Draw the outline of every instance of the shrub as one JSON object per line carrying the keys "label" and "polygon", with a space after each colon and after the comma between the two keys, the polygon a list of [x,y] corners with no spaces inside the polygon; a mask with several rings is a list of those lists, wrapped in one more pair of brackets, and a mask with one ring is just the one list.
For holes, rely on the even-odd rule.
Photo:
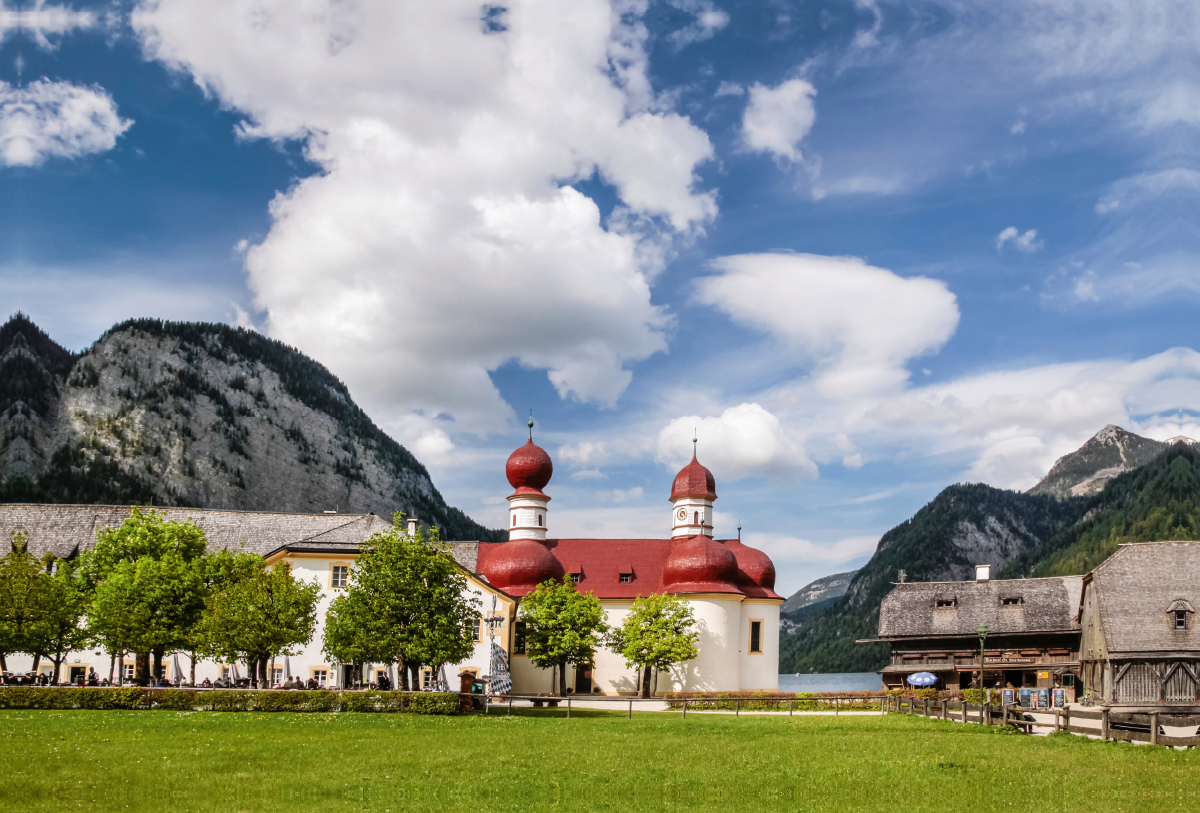
{"label": "shrub", "polygon": [[298,691],[199,691],[192,689],[21,687],[2,687],[0,691],[0,709],[74,710],[147,709],[186,711],[335,712],[340,711],[374,713],[455,714],[459,709],[458,695],[450,693],[357,692],[336,693],[328,690]]}
{"label": "shrub", "polygon": [[[830,693],[768,693],[736,692],[674,692],[664,694],[664,698],[672,709],[682,708],[683,700],[687,698],[688,710],[710,710],[733,711],[740,706],[740,710],[753,711],[832,711],[836,708],[843,710],[879,710],[878,698],[881,693],[865,692]],[[836,704],[834,698],[842,698]]]}

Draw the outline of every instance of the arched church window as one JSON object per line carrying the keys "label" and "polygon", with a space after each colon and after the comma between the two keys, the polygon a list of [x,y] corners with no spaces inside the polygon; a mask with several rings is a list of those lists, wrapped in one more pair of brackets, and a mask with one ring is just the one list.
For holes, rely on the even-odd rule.
{"label": "arched church window", "polygon": [[699,524],[699,516],[698,511],[694,513],[694,524]]}
{"label": "arched church window", "polygon": [[538,524],[540,528],[543,524],[543,519],[542,515],[539,514],[537,520],[538,518]]}

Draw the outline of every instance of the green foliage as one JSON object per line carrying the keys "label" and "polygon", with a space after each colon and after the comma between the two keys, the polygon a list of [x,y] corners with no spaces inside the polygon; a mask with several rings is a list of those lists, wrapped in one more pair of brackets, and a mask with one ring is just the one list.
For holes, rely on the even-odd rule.
{"label": "green foliage", "polygon": [[1177,443],[1146,465],[1116,477],[1099,493],[1086,502],[1083,521],[1047,538],[1045,542],[1016,559],[1001,572],[1002,578],[1085,574],[1116,552],[1120,545],[1133,542],[1200,539],[1200,451],[1188,444]]}
{"label": "green foliage", "polygon": [[188,564],[206,553],[206,542],[203,531],[193,523],[167,521],[165,514],[152,509],[145,510],[132,506],[129,518],[116,528],[107,527],[98,532],[96,545],[81,556],[80,575],[91,585],[99,584],[120,563],[135,562],[142,558],[160,560],[171,554]]}
{"label": "green foliage", "polygon": [[49,658],[59,665],[62,655],[84,645],[88,636],[81,624],[87,601],[87,594],[71,563],[49,557],[45,560],[36,560],[27,551],[25,534],[13,532],[12,549],[0,562],[0,653],[23,652]]}
{"label": "green foliage", "polygon": [[0,710],[74,710],[151,709],[168,711],[349,712],[398,712],[432,715],[456,714],[459,709],[458,695],[449,693],[355,692],[337,693],[323,690],[309,691],[202,691],[182,689],[101,688],[61,688],[1,687],[0,692]]}
{"label": "green foliage", "polygon": [[294,655],[310,641],[316,625],[316,610],[321,591],[317,582],[303,583],[293,578],[289,566],[279,562],[270,570],[265,569],[261,557],[243,553],[241,562],[234,560],[227,565],[231,571],[245,571],[244,577],[228,580],[217,590],[209,595],[192,641],[196,649],[231,662],[241,660],[252,663],[282,655]]}
{"label": "green foliage", "polygon": [[113,652],[133,651],[162,653],[190,649],[190,633],[204,609],[204,588],[196,568],[172,551],[161,559],[144,556],[134,561],[121,561],[96,588],[94,602],[88,618],[88,632]]}
{"label": "green foliage", "polygon": [[437,666],[462,660],[474,650],[469,628],[477,613],[477,600],[467,593],[467,579],[440,541],[435,528],[427,533],[419,528],[413,537],[401,528],[403,514],[397,514],[392,529],[372,536],[362,546],[351,572],[347,592],[333,601],[327,613],[323,646],[330,658],[342,663],[379,662]]}
{"label": "green foliage", "polygon": [[761,711],[792,712],[811,711],[863,711],[880,709],[880,701],[871,697],[878,698],[881,693],[855,692],[841,694],[829,693],[703,692],[671,692],[663,696],[671,709],[682,709],[686,697],[688,711]]}
{"label": "green foliage", "polygon": [[662,670],[697,657],[699,633],[695,629],[694,614],[689,604],[677,596],[666,594],[652,594],[636,598],[620,626],[612,629],[608,637],[607,646],[624,657],[628,668],[638,667],[642,672],[642,697],[650,697],[650,669]]}
{"label": "green foliage", "polygon": [[549,580],[538,585],[520,604],[521,619],[526,623],[526,653],[534,664],[541,668],[558,667],[560,695],[566,693],[564,666],[568,664],[584,664],[593,662],[596,647],[609,629],[605,621],[606,614],[593,592],[580,593],[568,573],[561,582]]}
{"label": "green foliage", "polygon": [[875,554],[853,579],[846,595],[838,599],[793,634],[780,636],[780,668],[782,672],[856,672],[877,670],[887,663],[888,644],[854,644],[855,640],[876,637],[880,602],[893,586],[899,569],[906,569],[910,580],[941,580],[952,565],[972,566],[952,541],[966,523],[982,529],[995,521],[1031,546],[1075,522],[1084,510],[1084,500],[1060,501],[1052,497],[1003,490],[980,484],[962,484],[948,487],[910,519],[885,533]]}
{"label": "green foliage", "polygon": [[0,328],[0,415],[18,403],[35,415],[44,417],[49,414],[51,405],[58,395],[57,379],[66,376],[75,360],[73,355],[52,340],[23,314],[19,312]]}
{"label": "green foliage", "polygon": [[89,504],[150,504],[155,498],[155,491],[150,484],[123,469],[108,448],[100,444],[84,439],[63,446],[56,450],[49,460],[46,471],[36,480],[21,476],[14,476],[0,483],[0,503]]}

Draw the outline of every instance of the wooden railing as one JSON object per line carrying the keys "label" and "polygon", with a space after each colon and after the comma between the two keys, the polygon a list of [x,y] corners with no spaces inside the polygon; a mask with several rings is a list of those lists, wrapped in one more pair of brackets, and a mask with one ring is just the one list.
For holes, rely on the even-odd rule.
{"label": "wooden railing", "polygon": [[[1097,737],[1103,740],[1115,740],[1147,743],[1168,746],[1200,746],[1200,736],[1176,737],[1160,733],[1160,715],[1179,715],[1177,708],[1162,712],[1124,712],[1107,708],[1088,710],[1063,708],[1041,709],[1025,709],[1016,705],[974,704],[944,699],[937,700],[899,697],[892,698],[891,709],[897,712],[966,723],[970,722],[988,725],[1012,725],[1024,728],[1028,734],[1035,728],[1046,728]],[[1099,726],[1077,726],[1077,721],[1099,721]],[[1037,720],[1033,715],[1052,716],[1053,720]]]}

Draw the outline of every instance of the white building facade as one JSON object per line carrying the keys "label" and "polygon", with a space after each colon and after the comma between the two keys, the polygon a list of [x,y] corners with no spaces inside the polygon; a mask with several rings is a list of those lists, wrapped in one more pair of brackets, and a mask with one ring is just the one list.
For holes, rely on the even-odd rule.
{"label": "white building facade", "polygon": [[[461,663],[445,666],[450,685],[457,688],[459,674],[487,675],[491,667],[491,639],[508,653],[514,694],[555,693],[553,672],[533,666],[524,650],[520,603],[540,582],[570,574],[582,592],[593,591],[605,609],[609,625],[620,625],[635,598],[655,593],[675,593],[692,607],[700,636],[697,657],[653,677],[655,691],[778,691],[779,596],[774,591],[774,567],[767,555],[734,539],[714,540],[711,508],[716,498],[714,476],[694,458],[672,482],[670,537],[635,539],[558,539],[550,537],[547,486],[554,470],[549,455],[530,441],[511,455],[506,470],[511,487],[509,540],[499,543],[453,542],[450,547],[480,610],[474,653]],[[288,562],[295,578],[321,586],[317,629],[310,643],[294,655],[278,658],[272,668],[275,683],[289,676],[332,688],[350,687],[357,677],[350,665],[331,662],[322,651],[323,621],[331,601],[347,588],[361,542],[391,526],[377,515],[310,515],[167,508],[167,520],[195,522],[205,533],[211,549],[242,549],[263,555],[268,563]],[[0,533],[25,532],[31,553],[71,558],[94,543],[98,530],[119,525],[129,514],[129,508],[103,506],[0,505]],[[573,693],[635,695],[639,689],[637,670],[626,666],[621,655],[599,648],[594,663],[569,666],[566,680]],[[102,679],[122,668],[132,676],[132,655],[115,665],[108,653],[97,650],[69,653],[59,678],[63,683],[94,671]],[[245,665],[200,661],[195,667],[196,682],[247,674]],[[185,653],[165,657],[168,678],[189,681],[193,669]],[[368,664],[364,680],[374,684],[383,673],[396,685],[395,665]],[[9,672],[24,672],[33,668],[30,657],[9,655]],[[53,665],[42,662],[38,671],[49,672]],[[422,684],[436,677],[427,669]]]}

